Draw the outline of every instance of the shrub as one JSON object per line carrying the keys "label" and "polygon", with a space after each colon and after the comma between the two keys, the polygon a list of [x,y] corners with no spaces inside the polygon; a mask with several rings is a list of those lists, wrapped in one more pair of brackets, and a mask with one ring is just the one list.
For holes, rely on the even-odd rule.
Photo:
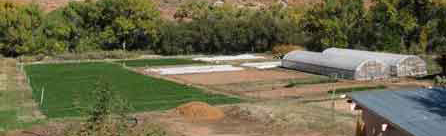
{"label": "shrub", "polygon": [[[150,124],[146,124],[141,126],[137,126],[137,119],[129,117],[127,114],[130,110],[128,103],[123,99],[122,99],[111,90],[111,85],[106,83],[99,82],[95,85],[97,86],[92,95],[93,102],[91,106],[86,109],[90,109],[87,112],[88,118],[86,123],[76,124],[71,126],[66,129],[65,134],[67,136],[134,136],[163,136],[167,134],[164,131],[154,125]],[[86,108],[84,107],[78,107],[79,108]]]}
{"label": "shrub", "polygon": [[40,54],[38,55],[30,56],[26,55],[18,57],[18,60],[23,63],[31,62],[42,61],[46,60],[50,60],[51,58],[50,56],[42,55],[44,54]]}
{"label": "shrub", "polygon": [[440,86],[444,86],[442,87],[446,86],[446,77],[444,76],[436,76],[434,80],[434,85]]}
{"label": "shrub", "polygon": [[272,50],[272,52],[275,56],[279,56],[280,58],[284,56],[286,54],[292,51],[297,50],[305,50],[302,46],[294,45],[286,44],[283,44],[275,46]]}
{"label": "shrub", "polygon": [[129,52],[121,50],[116,50],[112,51],[98,51],[94,52],[78,53],[67,53],[54,56],[58,59],[65,60],[75,60],[92,59],[96,60],[107,59],[122,59],[135,58],[139,56],[140,56],[140,54],[135,52]]}

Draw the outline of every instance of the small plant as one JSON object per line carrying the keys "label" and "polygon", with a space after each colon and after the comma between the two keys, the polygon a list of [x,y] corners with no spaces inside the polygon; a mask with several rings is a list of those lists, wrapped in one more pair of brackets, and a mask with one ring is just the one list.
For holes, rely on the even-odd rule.
{"label": "small plant", "polygon": [[94,96],[94,101],[85,113],[89,116],[88,117],[85,124],[84,122],[80,127],[73,126],[68,128],[65,135],[70,136],[164,136],[165,132],[160,129],[153,126],[144,126],[144,129],[133,129],[138,124],[137,119],[134,119],[127,115],[131,108],[124,99],[122,99],[111,90],[111,85],[106,83],[99,82],[97,85],[97,89],[94,90],[91,96]]}
{"label": "small plant", "polygon": [[136,52],[131,52],[120,50],[114,50],[112,51],[97,51],[93,52],[75,53],[68,53],[57,55],[56,54],[55,58],[63,60],[77,60],[90,59],[94,60],[109,59],[122,59],[135,58],[139,56],[140,56],[140,54]]}
{"label": "small plant", "polygon": [[446,76],[436,76],[434,80],[434,85],[439,86],[446,87]]}

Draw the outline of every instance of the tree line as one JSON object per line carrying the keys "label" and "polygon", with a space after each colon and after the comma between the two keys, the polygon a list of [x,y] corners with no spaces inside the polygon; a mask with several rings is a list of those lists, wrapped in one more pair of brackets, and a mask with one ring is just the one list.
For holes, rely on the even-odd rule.
{"label": "tree line", "polygon": [[276,4],[261,8],[245,7],[228,4],[216,5],[212,3],[196,1],[185,3],[178,8],[173,19],[162,18],[156,4],[149,0],[104,0],[94,1],[88,0],[83,2],[71,2],[67,5],[51,12],[44,12],[37,4],[19,5],[8,2],[0,2],[0,53],[4,56],[36,55],[38,54],[51,55],[68,52],[75,53],[102,50],[149,50],[159,54],[167,55],[200,53],[213,54],[227,54],[247,52],[261,52],[270,51],[275,45],[284,44],[302,45],[309,50],[319,51],[331,47],[362,49],[416,54],[445,52],[446,32],[446,5],[444,0],[371,0],[371,4],[365,5],[363,0],[324,0],[320,3],[306,8],[295,6]]}
{"label": "tree line", "polygon": [[322,50],[329,47],[350,48],[382,51],[415,54],[436,53],[443,54],[446,50],[446,32],[446,18],[443,17],[446,15],[446,1],[442,0],[373,0],[369,7],[363,6],[365,1],[357,0],[325,0],[323,3],[308,11],[303,18],[301,26],[308,36],[313,38],[307,47],[314,50]]}
{"label": "tree line", "polygon": [[259,10],[248,8],[242,8],[227,4],[217,6],[207,2],[191,2],[183,4],[175,14],[175,20],[161,18],[157,7],[153,2],[146,0],[102,0],[98,1],[71,2],[66,6],[47,13],[43,12],[37,4],[23,5],[17,5],[5,2],[0,4],[0,16],[5,16],[0,19],[0,52],[5,56],[33,55],[40,54],[50,55],[67,52],[80,53],[88,51],[103,50],[150,50],[156,53],[169,55],[176,54],[205,53],[217,53],[224,54],[246,52],[263,52],[268,50],[277,43],[288,43],[301,36],[294,13],[299,13],[298,8],[286,8],[278,4]]}

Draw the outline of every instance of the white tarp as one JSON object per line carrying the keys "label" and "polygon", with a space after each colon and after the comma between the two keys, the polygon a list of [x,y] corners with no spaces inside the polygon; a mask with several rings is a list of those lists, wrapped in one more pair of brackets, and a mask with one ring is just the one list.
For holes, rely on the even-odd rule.
{"label": "white tarp", "polygon": [[242,66],[249,67],[253,67],[259,69],[267,69],[279,67],[281,64],[281,62],[279,61],[275,62],[266,62],[250,63],[244,63],[240,65]]}
{"label": "white tarp", "polygon": [[265,59],[265,57],[261,56],[257,56],[249,54],[242,54],[244,55],[228,56],[222,56],[208,57],[204,57],[194,58],[193,60],[201,61],[205,61],[209,62],[214,61],[223,61],[234,60],[238,60],[255,59]]}
{"label": "white tarp", "polygon": [[245,69],[240,67],[235,67],[231,65],[211,65],[209,66],[195,66],[181,67],[165,68],[147,69],[144,71],[149,72],[157,72],[161,74],[162,75],[169,75],[184,74],[203,73],[217,72],[234,71],[240,71]]}

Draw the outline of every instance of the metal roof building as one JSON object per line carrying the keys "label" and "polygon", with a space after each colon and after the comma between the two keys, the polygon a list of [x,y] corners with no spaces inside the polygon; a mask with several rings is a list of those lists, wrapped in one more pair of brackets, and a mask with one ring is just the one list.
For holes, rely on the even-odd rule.
{"label": "metal roof building", "polygon": [[366,80],[386,78],[390,72],[385,63],[378,60],[371,59],[365,58],[356,58],[332,55],[325,55],[321,53],[305,51],[294,51],[285,55],[282,61],[282,67],[293,69],[301,71],[324,75],[336,75],[341,78],[351,79],[358,80]]}
{"label": "metal roof building", "polygon": [[405,55],[386,53],[382,53],[367,51],[354,50],[348,49],[333,48],[329,48],[325,50],[324,49],[323,54],[329,55],[333,55],[349,57],[358,58],[364,58],[375,59],[380,60],[387,64],[390,67],[391,75],[400,77],[403,76],[412,76],[423,75],[427,74],[426,65],[425,61],[418,57],[414,55]]}
{"label": "metal roof building", "polygon": [[350,94],[349,96],[359,107],[358,109],[362,110],[362,118],[365,124],[364,127],[365,136],[442,136],[446,135],[446,90],[443,88],[425,89],[427,88],[412,88],[398,91],[376,91],[358,92]]}

